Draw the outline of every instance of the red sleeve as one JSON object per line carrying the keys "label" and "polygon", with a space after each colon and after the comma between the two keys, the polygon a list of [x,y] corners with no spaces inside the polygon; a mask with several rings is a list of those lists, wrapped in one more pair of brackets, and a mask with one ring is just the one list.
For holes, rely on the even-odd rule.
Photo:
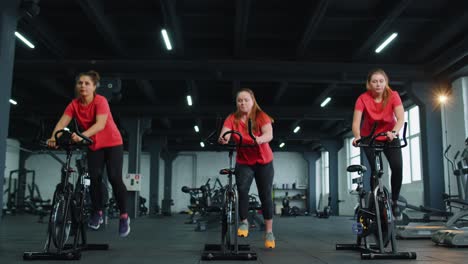
{"label": "red sleeve", "polygon": [[257,123],[259,128],[263,127],[263,126],[271,123],[271,119],[266,113],[262,112],[260,112],[259,116],[257,118]]}
{"label": "red sleeve", "polygon": [[231,130],[235,129],[234,128],[234,124],[233,119],[234,121],[234,115],[232,114],[228,116],[225,120],[223,126]]}
{"label": "red sleeve", "polygon": [[402,105],[402,102],[400,97],[397,91],[393,91],[392,94],[392,104],[393,108],[398,107],[396,106]]}
{"label": "red sleeve", "polygon": [[96,115],[110,114],[110,108],[107,99],[104,97],[100,96],[99,99],[98,103],[96,105]]}
{"label": "red sleeve", "polygon": [[73,101],[69,103],[64,112],[64,114],[72,118],[76,117],[75,116],[74,113],[75,113],[73,105]]}
{"label": "red sleeve", "polygon": [[364,99],[363,101],[363,96],[361,96],[363,95],[359,96],[357,100],[356,99],[355,108],[353,109],[363,112],[365,108]]}

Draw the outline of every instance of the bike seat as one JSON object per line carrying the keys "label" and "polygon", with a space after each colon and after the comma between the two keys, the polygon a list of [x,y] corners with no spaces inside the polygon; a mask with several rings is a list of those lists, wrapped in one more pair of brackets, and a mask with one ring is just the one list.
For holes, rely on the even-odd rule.
{"label": "bike seat", "polygon": [[226,169],[221,169],[219,173],[222,175],[226,175],[230,174],[234,175],[235,173],[235,169],[233,168],[224,168]]}
{"label": "bike seat", "polygon": [[347,167],[347,171],[350,172],[356,172],[363,173],[367,171],[367,168],[365,166],[361,165],[351,165]]}

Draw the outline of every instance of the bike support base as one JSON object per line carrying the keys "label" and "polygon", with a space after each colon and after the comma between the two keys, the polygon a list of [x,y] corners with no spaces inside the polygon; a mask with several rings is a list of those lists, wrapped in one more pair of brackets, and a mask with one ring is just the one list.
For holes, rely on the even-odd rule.
{"label": "bike support base", "polygon": [[201,259],[210,261],[213,260],[239,260],[252,261],[257,260],[257,254],[250,249],[250,245],[246,244],[240,244],[239,243],[237,253],[233,245],[231,249],[223,250],[220,244],[205,244],[205,246]]}

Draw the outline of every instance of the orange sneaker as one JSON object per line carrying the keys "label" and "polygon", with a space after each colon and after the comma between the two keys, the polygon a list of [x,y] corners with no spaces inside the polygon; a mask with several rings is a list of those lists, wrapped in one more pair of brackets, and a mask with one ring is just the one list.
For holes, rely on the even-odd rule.
{"label": "orange sneaker", "polygon": [[265,237],[264,235],[265,241],[265,248],[271,248],[271,249],[275,248],[275,238],[272,232],[265,233]]}
{"label": "orange sneaker", "polygon": [[238,237],[247,237],[249,232],[249,227],[248,223],[244,222],[240,222],[239,225],[237,232]]}

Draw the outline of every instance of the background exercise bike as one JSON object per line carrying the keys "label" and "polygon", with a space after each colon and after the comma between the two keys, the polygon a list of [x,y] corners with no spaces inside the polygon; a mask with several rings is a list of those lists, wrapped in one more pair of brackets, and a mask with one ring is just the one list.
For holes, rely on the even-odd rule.
{"label": "background exercise bike", "polygon": [[[360,165],[350,165],[347,169],[348,172],[357,172],[362,177],[356,178],[356,182],[352,182],[358,184],[357,191],[359,195],[359,201],[357,211],[357,222],[353,225],[353,229],[357,235],[356,244],[336,244],[336,250],[356,250],[361,252],[361,259],[416,259],[416,252],[398,252],[395,234],[395,219],[392,213],[390,195],[382,180],[383,170],[382,152],[388,148],[402,148],[407,146],[406,135],[407,123],[405,123],[403,131],[403,145],[393,145],[388,142],[382,142],[375,140],[379,137],[385,136],[387,133],[379,133],[374,135],[377,123],[374,125],[372,131],[369,136],[364,137],[356,141],[358,147],[369,148],[373,150],[375,154],[375,158],[374,162],[376,171],[373,171],[371,176],[375,186],[373,192],[366,192],[363,188],[363,173],[368,169],[364,166]],[[368,235],[373,235],[376,245],[371,245],[367,239]],[[391,244],[391,251],[386,251],[387,244]],[[401,140],[397,137],[396,140]],[[369,201],[366,205],[366,200]]]}
{"label": "background exercise bike", "polygon": [[[234,186],[232,177],[235,175],[235,169],[233,166],[233,152],[238,147],[253,147],[257,144],[243,144],[243,138],[240,132],[233,130],[225,132],[222,136],[224,139],[226,135],[230,134],[238,137],[237,143],[231,141],[221,147],[229,149],[229,167],[220,170],[220,175],[227,175],[228,179],[228,183],[224,188],[223,202],[220,207],[214,209],[221,212],[221,244],[206,244],[202,253],[202,260],[257,260],[257,254],[250,249],[250,245],[246,244],[238,244],[237,230],[239,222],[238,215],[238,195],[236,187]],[[250,118],[248,124],[249,135],[255,143],[255,138],[252,132],[252,126]]]}
{"label": "background exercise bike", "polygon": [[[58,147],[66,151],[66,160],[61,172],[61,181],[57,186],[53,198],[53,204],[49,219],[46,243],[42,252],[24,252],[23,257],[24,260],[76,260],[81,259],[81,250],[109,250],[108,244],[88,244],[86,234],[86,210],[84,202],[90,184],[90,180],[87,173],[80,174],[75,185],[70,182],[71,177],[74,170],[70,165],[72,156],[74,151],[86,146],[92,144],[92,140],[78,132],[75,133],[83,139],[81,143],[76,143],[71,140],[72,133],[67,127],[56,132],[54,136]],[[66,244],[70,236],[74,236],[73,244]]]}

